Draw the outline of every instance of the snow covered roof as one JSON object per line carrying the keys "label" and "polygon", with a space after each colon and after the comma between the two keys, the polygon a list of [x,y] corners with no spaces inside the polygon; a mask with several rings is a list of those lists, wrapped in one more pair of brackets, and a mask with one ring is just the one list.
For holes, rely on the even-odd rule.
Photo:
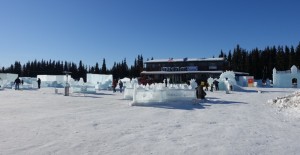
{"label": "snow covered roof", "polygon": [[[142,71],[141,74],[198,74],[200,73],[204,74],[202,73],[215,74],[221,74],[225,71],[218,70],[216,71]],[[234,72],[237,76],[244,75],[249,75],[249,73],[241,72]]]}
{"label": "snow covered roof", "polygon": [[222,71],[144,71],[140,73],[143,74],[188,74],[195,73],[193,74],[202,73],[211,73],[220,74],[224,72]]}
{"label": "snow covered roof", "polygon": [[167,59],[155,59],[146,61],[145,63],[149,63],[162,62],[188,62],[203,61],[222,61],[226,60],[222,57],[220,58],[187,58],[175,59],[171,58]]}

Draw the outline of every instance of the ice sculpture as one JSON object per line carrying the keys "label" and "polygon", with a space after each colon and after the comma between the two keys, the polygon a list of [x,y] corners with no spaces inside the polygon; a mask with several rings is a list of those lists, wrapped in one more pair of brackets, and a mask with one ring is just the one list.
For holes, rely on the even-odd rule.
{"label": "ice sculpture", "polygon": [[219,80],[218,78],[219,84],[219,89],[222,90],[226,90],[229,86],[229,90],[234,90],[234,87],[236,87],[237,83],[235,79],[235,73],[232,71],[228,71],[224,72],[221,74]]}
{"label": "ice sculpture", "polygon": [[137,83],[133,83],[133,87],[126,87],[124,93],[124,98],[127,99],[132,99],[132,101],[131,105],[146,104],[152,102],[160,102],[174,101],[191,100],[196,98],[195,89],[194,90],[195,85],[193,80],[192,79],[193,86],[189,86],[186,84],[168,84],[167,88],[166,86],[165,88],[165,83],[156,83],[149,85],[143,86],[145,85],[138,85]]}
{"label": "ice sculpture", "polygon": [[92,74],[88,73],[87,76],[87,83],[91,85],[93,85],[96,87],[94,88],[98,90],[105,89],[109,89],[107,88],[111,87],[112,82],[113,78],[113,77],[110,73],[109,75],[103,74]]}

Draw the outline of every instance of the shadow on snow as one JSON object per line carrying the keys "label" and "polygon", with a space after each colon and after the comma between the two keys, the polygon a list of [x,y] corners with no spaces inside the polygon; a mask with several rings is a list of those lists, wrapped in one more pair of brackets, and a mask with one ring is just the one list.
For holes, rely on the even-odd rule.
{"label": "shadow on snow", "polygon": [[218,104],[248,104],[244,102],[228,101],[220,100],[217,98],[211,97],[211,98],[209,97],[203,100],[182,101],[164,102],[158,103],[158,102],[140,103],[134,105],[134,106],[147,107],[161,108],[170,109],[190,110],[200,109],[204,109],[207,107]]}

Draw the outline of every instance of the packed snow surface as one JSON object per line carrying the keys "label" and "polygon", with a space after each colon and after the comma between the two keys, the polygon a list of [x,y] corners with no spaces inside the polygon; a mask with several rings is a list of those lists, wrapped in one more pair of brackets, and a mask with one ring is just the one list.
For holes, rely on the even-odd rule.
{"label": "packed snow surface", "polygon": [[292,115],[285,115],[285,111],[278,110],[277,106],[273,106],[268,101],[293,94],[298,89],[288,88],[244,88],[246,90],[234,91],[227,94],[223,91],[207,92],[207,99],[203,101],[194,100],[188,101],[177,101],[149,104],[141,106],[129,106],[132,100],[123,99],[123,95],[119,92],[114,93],[102,90],[92,94],[83,94],[77,93],[64,96],[63,89],[59,89],[58,94],[54,93],[54,88],[43,88],[39,90],[24,90],[18,91],[6,89],[0,91],[0,155],[21,155],[28,154],[32,155],[51,154],[63,155],[68,154],[78,155],[87,154],[112,154],[116,155],[137,154],[173,155],[180,154],[223,154],[227,155],[242,154],[298,154],[300,150],[299,144],[300,134],[300,119],[297,112]]}

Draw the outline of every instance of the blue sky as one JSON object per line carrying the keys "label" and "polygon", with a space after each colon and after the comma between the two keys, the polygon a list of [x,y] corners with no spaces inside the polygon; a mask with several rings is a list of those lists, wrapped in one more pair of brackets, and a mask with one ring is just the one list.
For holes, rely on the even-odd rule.
{"label": "blue sky", "polygon": [[6,67],[19,60],[22,64],[36,59],[70,61],[77,63],[81,60],[87,65],[102,64],[102,59],[106,59],[107,66],[110,68],[114,62],[121,62],[125,57],[128,65],[132,65],[134,60],[140,53],[145,58],[182,58],[186,57],[195,58],[218,56],[221,50],[227,52],[233,49],[238,43],[243,48],[250,50],[256,47],[262,49],[268,46],[279,45],[298,46],[300,39],[300,13],[299,9],[300,1],[296,0],[225,0],[107,0],[0,0],[0,67]]}

